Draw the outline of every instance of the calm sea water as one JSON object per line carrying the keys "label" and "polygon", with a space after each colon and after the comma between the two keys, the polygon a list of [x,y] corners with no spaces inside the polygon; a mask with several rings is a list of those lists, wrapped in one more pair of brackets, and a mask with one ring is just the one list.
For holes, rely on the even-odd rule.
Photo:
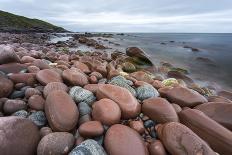
{"label": "calm sea water", "polygon": [[[232,90],[232,34],[182,34],[174,33],[170,34],[166,33],[142,34],[143,33],[137,34],[127,34],[123,36],[115,36],[115,42],[120,43],[122,47],[135,46],[142,48],[150,57],[155,64],[159,64],[162,60],[170,63],[177,67],[185,68],[190,71],[190,76],[199,82],[204,81],[214,82],[229,90]],[[199,49],[199,52],[194,52],[190,49],[183,47],[188,46]],[[205,61],[204,61],[206,57],[208,59]]]}

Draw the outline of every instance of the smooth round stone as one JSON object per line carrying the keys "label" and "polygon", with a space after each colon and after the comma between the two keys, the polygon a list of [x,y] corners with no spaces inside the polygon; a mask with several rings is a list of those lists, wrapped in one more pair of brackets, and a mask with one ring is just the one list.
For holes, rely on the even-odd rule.
{"label": "smooth round stone", "polygon": [[38,112],[34,112],[30,115],[29,116],[28,118],[33,122],[39,127],[42,127],[46,125],[47,121],[45,114],[43,111],[36,111]]}
{"label": "smooth round stone", "polygon": [[98,80],[102,79],[103,77],[101,73],[97,72],[92,72],[92,74],[91,72],[89,76],[95,76],[97,79]]}
{"label": "smooth round stone", "polygon": [[14,116],[15,116],[23,118],[27,118],[29,114],[27,111],[23,110],[18,110],[20,111],[17,111],[11,115]]}
{"label": "smooth round stone", "polygon": [[14,85],[12,81],[2,76],[0,76],[0,89],[1,87],[0,92],[0,98],[4,97],[8,97],[11,93],[13,90]]}
{"label": "smooth round stone", "polygon": [[18,74],[13,74],[9,75],[9,79],[10,79],[15,83],[24,83],[30,86],[32,86],[37,82],[36,79],[35,74],[33,73],[16,73]]}
{"label": "smooth round stone", "polygon": [[67,132],[53,132],[55,133],[51,133],[43,137],[39,143],[37,150],[37,155],[49,155],[47,154],[53,155],[57,155],[68,154],[71,150],[75,142],[75,139],[73,135]]}
{"label": "smooth round stone", "polygon": [[85,64],[81,62],[77,61],[74,62],[74,67],[78,68],[79,69],[83,72],[87,74],[91,72],[88,66]]}
{"label": "smooth round stone", "polygon": [[27,108],[27,106],[25,102],[21,100],[7,100],[4,105],[3,108],[5,114],[11,114],[17,111],[22,110],[26,110]]}
{"label": "smooth round stone", "polygon": [[65,70],[64,70],[62,74],[62,76],[64,80],[65,81],[70,84],[76,86],[82,86],[82,87],[87,84],[89,83],[88,80],[87,76],[83,73],[69,69]]}
{"label": "smooth round stone", "polygon": [[19,90],[26,86],[26,84],[24,83],[19,83],[15,84],[14,88],[15,86],[15,89]]}
{"label": "smooth round stone", "polygon": [[21,58],[21,62],[24,63],[31,63],[36,60],[36,59],[30,56],[24,56]]}
{"label": "smooth round stone", "polygon": [[41,95],[41,93],[38,89],[32,88],[27,88],[25,92],[25,97],[28,98],[29,98],[34,95]]}
{"label": "smooth round stone", "polygon": [[142,121],[133,121],[129,122],[129,124],[130,128],[134,129],[136,131],[140,134],[143,134],[145,132],[145,128]]}
{"label": "smooth round stone", "polygon": [[40,130],[40,137],[42,138],[47,135],[51,133],[52,133],[52,129],[48,127],[42,127]]}
{"label": "smooth round stone", "polygon": [[159,96],[159,92],[151,85],[143,85],[139,87],[136,89],[137,94],[137,98],[140,100],[143,100],[154,97],[158,97]]}
{"label": "smooth round stone", "polygon": [[96,142],[95,140],[89,139],[84,141],[83,142],[75,147],[69,154],[70,155],[107,155],[103,147]]}
{"label": "smooth round stone", "polygon": [[71,88],[69,92],[69,95],[73,98],[76,103],[84,102],[88,104],[90,106],[92,106],[93,102],[97,99],[96,98],[92,92],[88,90],[82,88],[78,86],[75,86]]}
{"label": "smooth round stone", "polygon": [[80,128],[79,126],[78,130],[81,136],[86,137],[94,137],[102,135],[104,131],[104,129],[102,125],[99,121],[90,121],[86,122],[80,125]]}
{"label": "smooth round stone", "polygon": [[40,69],[36,66],[29,66],[27,69],[29,73],[36,73],[40,71]]}
{"label": "smooth round stone", "polygon": [[208,145],[208,144],[199,137],[194,132],[184,125],[177,122],[170,122],[162,125],[159,125],[157,128],[158,135],[168,152],[172,154],[184,155],[189,154],[196,154],[200,153],[212,155],[216,155],[216,154]]}
{"label": "smooth round stone", "polygon": [[176,112],[177,113],[178,113],[183,109],[177,104],[171,104],[175,110]]}
{"label": "smooth round stone", "polygon": [[112,100],[117,103],[121,110],[122,118],[124,119],[133,118],[139,115],[139,114],[141,110],[141,106],[133,95],[127,89],[117,86],[109,84],[104,84],[106,85],[101,85],[97,91],[96,95],[97,95],[98,100],[105,98],[111,99]]}
{"label": "smooth round stone", "polygon": [[45,69],[49,69],[50,67],[47,63],[42,60],[38,59],[36,59],[33,63],[33,65],[38,67],[38,68],[42,70]]}
{"label": "smooth round stone", "polygon": [[84,89],[91,91],[92,93],[96,94],[97,91],[100,85],[103,85],[101,84],[88,84],[84,86]]}
{"label": "smooth round stone", "polygon": [[7,63],[9,64],[4,64],[0,65],[0,71],[4,72],[5,74],[14,73],[18,73],[26,69],[27,66],[25,64],[15,63]]}
{"label": "smooth round stone", "polygon": [[163,79],[162,84],[165,86],[172,86],[176,84],[180,84],[179,83],[175,78],[169,78],[164,80]]}
{"label": "smooth round stone", "polygon": [[63,81],[60,75],[61,74],[59,74],[53,70],[49,69],[43,69],[45,70],[40,70],[36,75],[37,80],[43,85],[46,85],[51,82],[60,82],[62,83]]}
{"label": "smooth round stone", "polygon": [[148,153],[148,151],[142,139],[138,133],[132,129],[126,126],[120,124],[116,124],[112,126],[107,130],[104,141],[104,145],[107,153],[111,155],[147,155]]}
{"label": "smooth round stone", "polygon": [[59,82],[50,82],[52,83],[48,83],[44,88],[43,92],[45,99],[47,96],[47,95],[53,91],[59,90],[67,92],[68,91],[68,87],[63,83]]}
{"label": "smooth round stone", "polygon": [[155,140],[155,141],[151,143],[148,145],[149,155],[167,155],[167,152],[166,152],[164,147],[160,140]]}
{"label": "smooth round stone", "polygon": [[6,64],[12,62],[20,62],[20,59],[19,58],[12,47],[3,45],[0,45],[0,64]]}
{"label": "smooth round stone", "polygon": [[118,123],[119,123],[121,116],[121,111],[118,105],[114,101],[104,98],[106,99],[102,99],[94,103],[92,107],[93,108],[92,115],[93,119],[99,121],[103,124],[108,125],[112,125]]}
{"label": "smooth round stone", "polygon": [[90,83],[93,84],[97,84],[98,82],[97,78],[94,76],[90,76],[89,79]]}
{"label": "smooth round stone", "polygon": [[66,92],[57,90],[59,91],[54,91],[50,93],[49,94],[46,99],[45,106],[45,110],[46,116],[48,120],[50,127],[55,131],[69,131],[73,129],[76,125],[79,117],[79,112],[77,107],[75,103],[72,99]]}
{"label": "smooth round stone", "polygon": [[152,83],[154,81],[150,75],[145,72],[141,71],[136,71],[138,72],[134,72],[129,75],[139,81],[143,81],[148,83]]}
{"label": "smooth round stone", "polygon": [[79,113],[80,113],[80,117],[86,115],[87,114],[91,114],[92,109],[90,108],[88,104],[84,102],[80,102],[78,105]]}
{"label": "smooth round stone", "polygon": [[16,91],[13,91],[9,97],[10,99],[23,98],[25,95],[25,91],[19,90],[21,91],[14,90]]}
{"label": "smooth round stone", "polygon": [[31,155],[36,153],[36,149],[40,139],[39,132],[39,131],[36,125],[29,120],[28,119],[12,116],[8,117],[0,117],[0,131],[4,131],[5,132],[0,132],[0,154],[3,155]]}
{"label": "smooth round stone", "polygon": [[84,123],[92,120],[91,116],[88,114],[85,115],[80,117],[79,121],[78,122],[79,126]]}
{"label": "smooth round stone", "polygon": [[44,107],[45,101],[43,97],[39,95],[35,95],[31,96],[28,100],[28,104],[31,109],[36,110],[44,110]]}
{"label": "smooth round stone", "polygon": [[156,97],[157,98],[152,98],[144,100],[142,106],[142,112],[146,115],[151,119],[159,123],[173,122],[177,122],[179,121],[178,116],[175,110],[171,104],[165,99],[164,98]]}
{"label": "smooth round stone", "polygon": [[208,102],[210,103],[205,103],[200,105],[194,108],[201,111],[209,117],[222,125],[232,131],[232,104],[228,103],[218,102]]}
{"label": "smooth round stone", "polygon": [[183,87],[177,86],[178,87],[168,88],[167,87],[159,89],[160,95],[166,98],[171,102],[180,105],[182,107],[193,107],[203,103],[207,102],[207,99],[203,96],[197,92],[191,89]]}

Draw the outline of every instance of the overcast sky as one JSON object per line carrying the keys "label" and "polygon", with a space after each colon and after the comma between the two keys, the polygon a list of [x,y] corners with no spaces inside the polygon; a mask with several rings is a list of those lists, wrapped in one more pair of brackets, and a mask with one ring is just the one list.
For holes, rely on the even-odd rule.
{"label": "overcast sky", "polygon": [[72,31],[108,32],[228,32],[232,33],[232,0],[0,0],[0,10],[2,10],[32,18],[38,18],[52,23]]}

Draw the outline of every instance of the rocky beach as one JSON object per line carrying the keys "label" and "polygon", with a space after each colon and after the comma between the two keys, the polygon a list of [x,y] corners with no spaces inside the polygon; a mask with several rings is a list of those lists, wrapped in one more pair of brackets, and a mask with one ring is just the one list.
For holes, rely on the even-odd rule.
{"label": "rocky beach", "polygon": [[[129,47],[125,48],[115,41],[115,36],[122,36],[126,34],[92,33],[68,33],[64,34],[32,33],[19,34],[7,33],[0,33],[0,155],[121,155],[225,155],[232,155],[232,92],[213,85],[203,86],[193,78],[187,69],[178,67],[168,62],[158,63],[151,59],[148,54],[138,47]],[[187,48],[198,53],[198,48],[186,46],[182,48]],[[210,61],[203,58],[198,58],[199,61]],[[58,38],[66,37],[64,40]],[[162,45],[174,42],[164,43]]]}

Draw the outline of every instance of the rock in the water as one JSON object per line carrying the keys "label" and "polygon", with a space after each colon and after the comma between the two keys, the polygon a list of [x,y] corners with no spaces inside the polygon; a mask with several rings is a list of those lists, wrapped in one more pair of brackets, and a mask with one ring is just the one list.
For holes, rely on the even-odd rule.
{"label": "rock in the water", "polygon": [[9,114],[11,114],[17,111],[22,110],[26,110],[27,108],[27,106],[25,102],[21,100],[7,100],[4,105],[3,107],[4,113]]}
{"label": "rock in the water", "polygon": [[60,90],[67,92],[68,91],[68,87],[63,83],[59,82],[50,82],[52,83],[48,83],[44,88],[43,93],[44,97],[48,97],[46,96],[53,91]]}
{"label": "rock in the water", "polygon": [[200,104],[207,102],[207,99],[203,96],[201,95],[197,92],[191,89],[189,89],[184,87],[176,86],[178,87],[170,88],[163,88],[159,89],[161,96],[166,97],[169,101],[177,104],[181,106],[182,107],[193,107]]}
{"label": "rock in the water", "polygon": [[96,99],[96,98],[92,92],[88,90],[82,88],[78,86],[75,86],[71,88],[69,92],[69,95],[73,98],[76,103],[84,102],[91,106],[92,104]]}
{"label": "rock in the water", "polygon": [[95,140],[90,139],[83,141],[83,142],[74,148],[69,154],[70,155],[107,155],[105,151],[102,146],[99,145]]}
{"label": "rock in the water", "polygon": [[149,153],[149,155],[167,155],[167,152],[166,152],[164,147],[162,143],[160,142],[162,141],[156,140],[154,142],[150,143],[148,147]]}
{"label": "rock in the water", "polygon": [[11,93],[13,90],[14,85],[12,81],[2,76],[0,76],[0,89],[1,87],[0,92],[0,98],[4,97],[8,97]]}
{"label": "rock in the water", "polygon": [[88,137],[86,138],[93,137],[94,137],[102,135],[104,131],[104,129],[102,125],[99,121],[90,121],[86,122],[80,125],[80,127],[78,129],[79,132],[82,137]]}
{"label": "rock in the water", "polygon": [[90,108],[88,104],[84,102],[80,102],[78,105],[79,113],[80,113],[80,117],[86,115],[87,114],[91,114],[92,109]]}
{"label": "rock in the water", "polygon": [[158,135],[168,152],[174,155],[183,155],[190,154],[194,155],[199,154],[212,155],[216,155],[216,153],[210,148],[206,142],[199,137],[191,130],[185,126],[179,123],[175,122],[169,122],[171,123],[166,123],[162,125],[159,125],[157,129],[158,133]]}
{"label": "rock in the water", "polygon": [[154,97],[158,97],[159,95],[159,93],[152,85],[148,84],[147,85],[143,85],[137,88],[136,90],[137,94],[137,98],[140,100],[143,100]]}
{"label": "rock in the water", "polygon": [[101,85],[97,91],[97,96],[98,100],[105,98],[108,98],[112,100],[118,104],[121,110],[122,116],[125,119],[132,118],[138,116],[141,110],[141,106],[133,95],[126,89],[121,87],[108,84],[104,84],[106,85]]}
{"label": "rock in the water", "polygon": [[28,104],[31,109],[36,110],[44,110],[44,107],[45,101],[43,97],[39,95],[35,95],[31,96],[28,100]]}
{"label": "rock in the water", "polygon": [[12,116],[10,117],[0,117],[0,145],[0,154],[3,155],[31,155],[36,153],[36,149],[40,139],[39,132],[38,128],[30,120],[23,118]]}
{"label": "rock in the water", "polygon": [[203,112],[204,113],[209,117],[222,125],[232,131],[232,104],[228,103],[220,102],[208,102],[210,103],[205,103],[200,105],[194,108]]}
{"label": "rock in the water", "polygon": [[73,135],[67,132],[53,132],[55,133],[51,133],[43,137],[39,143],[37,150],[37,155],[59,155],[68,154],[71,150],[75,142],[75,139]]}
{"label": "rock in the water", "polygon": [[3,45],[0,45],[0,64],[6,64],[12,62],[20,62],[20,59],[19,58],[12,47]]}
{"label": "rock in the water", "polygon": [[79,114],[78,108],[77,107],[75,103],[72,99],[66,92],[57,90],[59,91],[54,91],[50,93],[49,94],[46,99],[45,106],[45,110],[46,116],[48,120],[49,124],[54,131],[69,131],[73,129],[76,125],[78,120]]}
{"label": "rock in the water", "polygon": [[147,116],[154,121],[158,122],[159,123],[174,122],[178,122],[179,120],[176,112],[172,105],[165,99],[158,97],[156,98],[151,98],[143,101],[142,108],[142,112]]}
{"label": "rock in the water", "polygon": [[76,86],[83,86],[88,84],[89,83],[88,80],[87,76],[83,73],[79,72],[75,70],[67,69],[68,70],[64,70],[62,74],[62,76],[64,80],[65,81],[69,84]]}
{"label": "rock in the water", "polygon": [[129,62],[126,62],[122,64],[122,67],[123,71],[131,73],[132,72],[136,71],[136,69],[135,65]]}
{"label": "rock in the water", "polygon": [[165,86],[172,86],[176,84],[180,84],[178,82],[175,78],[169,78],[164,80],[163,79],[162,84]]}
{"label": "rock in the water", "polygon": [[93,108],[92,115],[93,119],[99,121],[103,124],[108,125],[112,125],[118,123],[119,123],[121,116],[121,111],[119,106],[114,101],[104,98],[106,99],[102,99],[94,103],[92,107]]}
{"label": "rock in the water", "polygon": [[45,70],[40,70],[36,75],[37,80],[43,85],[46,85],[51,82],[61,82],[61,84],[63,80],[62,79],[60,75],[56,72],[50,69],[43,69]]}
{"label": "rock in the water", "polygon": [[12,116],[22,117],[23,118],[27,118],[29,114],[28,113],[28,112],[24,110],[20,110],[12,114]]}
{"label": "rock in the water", "polygon": [[113,155],[147,155],[148,153],[148,151],[142,139],[138,133],[132,129],[126,126],[119,124],[115,124],[108,129],[105,136],[104,143],[105,148],[108,154]]}
{"label": "rock in the water", "polygon": [[187,110],[182,110],[179,114],[180,122],[188,127],[195,133],[209,144],[212,149],[220,154],[227,155],[231,155],[232,153],[232,140],[231,142],[232,136],[232,132],[229,130],[225,128],[212,119],[210,118],[202,112],[198,110],[194,109],[185,109]]}
{"label": "rock in the water", "polygon": [[115,85],[118,86],[125,88],[131,92],[133,96],[136,96],[136,92],[135,89],[130,86],[132,82],[132,86],[133,84],[133,82],[124,78],[123,76],[115,76],[117,77],[113,77],[109,82],[109,84]]}
{"label": "rock in the water", "polygon": [[29,116],[28,118],[39,127],[42,127],[46,125],[47,121],[45,114],[43,111],[36,111],[38,112],[34,112],[30,115]]}

